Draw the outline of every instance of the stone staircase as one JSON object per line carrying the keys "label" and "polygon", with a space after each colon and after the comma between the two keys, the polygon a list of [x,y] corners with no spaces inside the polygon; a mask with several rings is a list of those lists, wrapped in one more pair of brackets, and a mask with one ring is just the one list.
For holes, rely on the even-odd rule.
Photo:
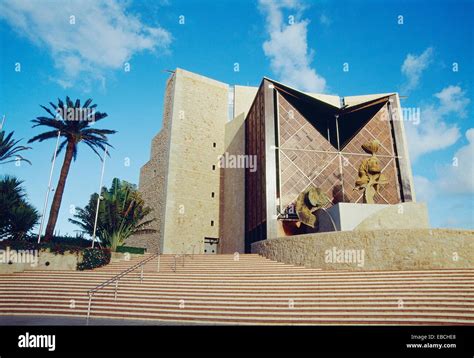
{"label": "stone staircase", "polygon": [[[182,258],[178,259],[175,272],[173,255],[161,255],[159,273],[157,257],[144,265],[144,280],[140,283],[140,270],[131,273],[119,281],[117,300],[114,300],[114,283],[94,295],[90,319],[103,318],[156,320],[186,323],[213,324],[261,324],[362,325],[474,325],[474,269],[407,271],[325,271],[300,267],[274,262],[257,255],[244,254],[237,257],[233,255],[198,255],[185,257],[183,267]],[[132,258],[128,261],[115,262],[92,271],[26,271],[21,273],[0,275],[0,315],[62,316],[86,317],[88,298],[86,291],[147,257],[146,255]]]}

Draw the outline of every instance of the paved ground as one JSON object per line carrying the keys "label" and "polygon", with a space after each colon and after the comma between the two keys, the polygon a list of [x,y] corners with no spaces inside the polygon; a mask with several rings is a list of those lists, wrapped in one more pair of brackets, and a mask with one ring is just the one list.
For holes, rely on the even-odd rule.
{"label": "paved ground", "polygon": [[[44,317],[44,316],[0,316],[0,326],[23,326],[21,325],[30,326],[40,325],[63,326],[79,326],[86,325],[86,321],[85,318],[80,318],[57,316]],[[152,321],[144,320],[134,320],[112,319],[90,318],[89,325],[150,325],[170,326],[181,325],[193,325],[191,324],[185,324],[178,322],[173,322],[153,320]]]}

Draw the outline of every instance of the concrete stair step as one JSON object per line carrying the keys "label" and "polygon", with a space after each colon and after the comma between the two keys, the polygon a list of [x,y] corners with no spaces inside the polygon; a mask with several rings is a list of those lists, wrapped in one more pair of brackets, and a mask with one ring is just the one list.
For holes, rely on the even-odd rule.
{"label": "concrete stair step", "polygon": [[[380,297],[326,297],[323,296],[319,297],[301,297],[294,301],[300,304],[358,304],[369,303],[370,305],[387,304],[391,306],[396,302],[397,306],[399,302],[399,297],[384,296]],[[23,291],[15,293],[13,292],[2,293],[2,300],[25,300],[37,298],[47,300],[68,300],[72,299],[83,300],[87,299],[87,296],[83,294],[77,294],[73,295],[69,292],[55,292],[53,296],[50,291],[44,292],[32,292],[26,297]],[[449,305],[453,304],[465,306],[469,306],[474,305],[474,297],[464,297],[454,296],[450,297],[434,296],[416,296],[408,298],[404,298],[404,305],[417,304]],[[183,295],[169,295],[157,296],[145,295],[135,292],[119,292],[117,299],[118,301],[157,302],[177,302]],[[198,297],[186,297],[187,301],[213,304],[225,304],[246,305],[261,304],[261,301],[255,302],[255,298],[246,296],[215,299],[204,298]],[[97,293],[94,299],[105,300],[110,301],[110,297],[113,297],[113,291]],[[265,302],[269,303],[288,304],[288,299],[266,297]]]}
{"label": "concrete stair step", "polygon": [[[394,278],[385,279],[373,278],[363,279],[357,278],[341,279],[323,278],[324,279],[310,277],[301,279],[293,279],[290,281],[284,276],[268,278],[262,277],[251,278],[229,277],[226,278],[225,284],[230,285],[236,284],[239,285],[244,284],[249,286],[256,285],[299,285],[303,286],[314,285],[320,286],[331,285],[351,284],[356,285],[388,284],[393,285],[401,284],[406,285],[463,285],[465,284],[470,285],[474,284],[474,279],[464,278],[449,279],[417,278],[404,279]],[[30,283],[56,283],[59,279],[66,280],[71,283],[78,282],[86,282],[90,283],[101,282],[108,278],[107,276],[90,276],[86,277],[74,276],[32,276],[24,276],[0,277],[0,284],[8,284],[13,282]],[[222,284],[222,280],[219,278],[208,277],[204,278],[179,278],[155,275],[144,275],[143,281],[147,284],[158,284],[156,285],[178,283],[181,285],[198,284]],[[140,277],[138,273],[133,276],[121,278],[121,281],[127,281],[134,282]]]}
{"label": "concrete stair step", "polygon": [[[294,290],[296,292],[304,290],[311,292],[320,292],[330,290],[337,292],[341,291],[384,290],[389,289],[390,291],[433,290],[449,291],[452,290],[461,290],[474,293],[474,289],[472,283],[392,283],[381,282],[359,283],[354,284],[346,283],[342,284],[338,283],[305,284],[291,283],[288,282],[284,284],[278,283],[271,284],[267,283],[259,283],[249,284],[245,282],[223,283],[203,283],[197,282],[193,283],[173,282],[153,282],[144,280],[140,283],[138,276],[135,280],[121,280],[118,285],[122,288],[135,288],[138,283],[140,286],[137,290],[157,289],[162,290],[191,290],[196,291],[203,290],[226,291],[238,289],[240,291],[250,292],[253,291],[275,290],[282,291]],[[27,281],[16,281],[7,283],[9,288],[22,287],[27,284],[29,289],[40,288],[45,285],[53,283],[58,287],[85,288],[97,286],[102,280],[90,281],[75,281],[61,282],[35,280]]]}
{"label": "concrete stair step", "polygon": [[[94,302],[93,311],[114,312],[118,310],[123,314],[133,315],[136,313],[153,313],[157,314],[166,313],[172,313],[178,315],[205,314],[215,316],[244,316],[248,317],[257,316],[263,316],[294,317],[298,314],[298,318],[305,317],[316,317],[318,318],[326,316],[335,317],[358,317],[362,316],[389,317],[397,316],[398,317],[410,316],[425,317],[446,317],[468,319],[474,323],[474,310],[471,309],[467,312],[461,309],[452,309],[444,308],[442,311],[435,308],[419,308],[415,309],[405,308],[360,308],[352,309],[348,307],[338,308],[329,308],[317,307],[312,309],[283,307],[243,308],[230,307],[216,308],[190,306],[185,304],[180,308],[178,304],[171,307],[161,307],[146,305],[136,305],[132,306],[125,304],[119,304],[109,305],[99,302]],[[86,312],[88,303],[84,302],[82,304],[76,303],[73,309],[65,305],[49,304],[48,309],[65,309]],[[44,309],[43,303],[24,303],[19,302],[14,309],[14,311]],[[7,311],[10,309],[7,305],[0,304],[1,311]]]}
{"label": "concrete stair step", "polygon": [[[144,281],[140,281],[140,270],[136,271],[122,278],[119,284],[117,301],[113,300],[115,288],[113,284],[95,294],[92,307],[92,317],[123,319],[136,319],[228,324],[418,324],[434,325],[455,324],[474,324],[474,269],[387,271],[327,271],[283,264],[254,255],[240,255],[238,261],[234,260],[234,255],[202,255],[186,256],[184,267],[180,266],[181,258],[177,262],[176,272],[172,272],[175,260],[174,255],[161,255],[160,260],[160,272],[157,272],[158,262],[157,257],[144,265]],[[147,254],[142,256],[132,256],[130,260],[121,260],[91,271],[29,271],[13,274],[0,274],[0,315],[52,315],[85,316],[88,302],[87,291],[151,255]],[[75,305],[73,309],[69,308],[72,299]],[[401,299],[404,306],[398,307]],[[178,306],[184,301],[184,307]]]}
{"label": "concrete stair step", "polygon": [[[164,308],[175,308],[180,306],[181,302],[184,302],[187,309],[211,310],[209,309],[241,310],[251,312],[264,310],[269,311],[276,310],[307,311],[311,312],[321,310],[332,310],[349,312],[356,311],[401,311],[405,312],[418,311],[436,311],[467,312],[474,313],[474,303],[435,303],[427,301],[423,303],[406,301],[401,308],[396,300],[384,303],[378,302],[352,302],[348,303],[334,302],[294,302],[293,308],[289,308],[289,302],[283,300],[268,302],[250,302],[214,301],[212,305],[203,300],[141,300],[133,298],[121,297],[111,303],[109,297],[100,297],[94,297],[94,307],[128,307],[132,302],[134,307],[145,307],[157,309]],[[71,298],[65,298],[37,297],[27,298],[15,297],[17,298],[3,298],[0,306],[8,307],[8,304],[18,303],[18,307],[41,306],[47,303],[48,306],[69,307],[71,303]],[[75,307],[87,306],[88,301],[87,297],[74,298]]]}

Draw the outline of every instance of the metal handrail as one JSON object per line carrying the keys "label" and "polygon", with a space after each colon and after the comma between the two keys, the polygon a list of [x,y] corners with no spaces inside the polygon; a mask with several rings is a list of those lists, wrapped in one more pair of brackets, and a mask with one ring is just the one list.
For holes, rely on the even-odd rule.
{"label": "metal handrail", "polygon": [[190,247],[192,247],[192,253],[190,254],[186,254],[187,250],[185,250],[183,249],[181,254],[174,255],[174,262],[172,266],[172,271],[176,273],[177,272],[177,268],[178,258],[182,258],[182,267],[186,266],[185,265],[185,260],[186,256],[191,256],[191,259],[194,259],[195,249],[196,244],[192,244],[194,245],[188,245],[188,249]]}
{"label": "metal handrail", "polygon": [[143,280],[144,265],[158,256],[158,260],[157,269],[159,273],[160,261],[160,253],[155,253],[147,258],[132,266],[100,284],[89,290],[87,293],[89,297],[86,322],[88,326],[90,315],[93,295],[101,289],[109,285],[115,281],[115,287],[114,300],[117,300],[118,283],[120,279],[129,273],[134,271],[141,266],[140,278],[140,282],[144,281]]}
{"label": "metal handrail", "polygon": [[191,247],[192,247],[192,253],[190,254],[187,253],[188,250],[187,250],[183,251],[182,255],[185,256],[183,257],[190,256],[193,260],[194,258],[195,248],[196,244],[191,244],[193,245],[188,245],[188,249]]}
{"label": "metal handrail", "polygon": [[183,255],[174,255],[174,262],[172,267],[172,271],[176,273],[177,271],[177,264],[178,258],[182,257],[182,267],[184,267],[185,261],[185,256]]}

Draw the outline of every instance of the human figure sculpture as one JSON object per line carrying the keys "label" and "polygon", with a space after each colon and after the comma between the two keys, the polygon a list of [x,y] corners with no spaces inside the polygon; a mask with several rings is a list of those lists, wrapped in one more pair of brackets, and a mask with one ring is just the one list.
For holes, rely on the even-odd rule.
{"label": "human figure sculpture", "polygon": [[299,228],[303,224],[315,229],[317,222],[317,218],[314,212],[320,208],[324,207],[328,202],[329,204],[329,199],[325,193],[319,188],[313,186],[309,186],[306,190],[299,194],[295,206],[299,221],[295,224]]}
{"label": "human figure sculpture", "polygon": [[363,160],[359,168],[358,177],[356,181],[356,188],[353,190],[364,190],[364,203],[374,204],[374,195],[379,192],[380,185],[383,185],[388,183],[387,179],[381,171],[381,167],[380,162],[376,155],[380,145],[379,141],[375,139],[362,145],[363,150],[372,156]]}

